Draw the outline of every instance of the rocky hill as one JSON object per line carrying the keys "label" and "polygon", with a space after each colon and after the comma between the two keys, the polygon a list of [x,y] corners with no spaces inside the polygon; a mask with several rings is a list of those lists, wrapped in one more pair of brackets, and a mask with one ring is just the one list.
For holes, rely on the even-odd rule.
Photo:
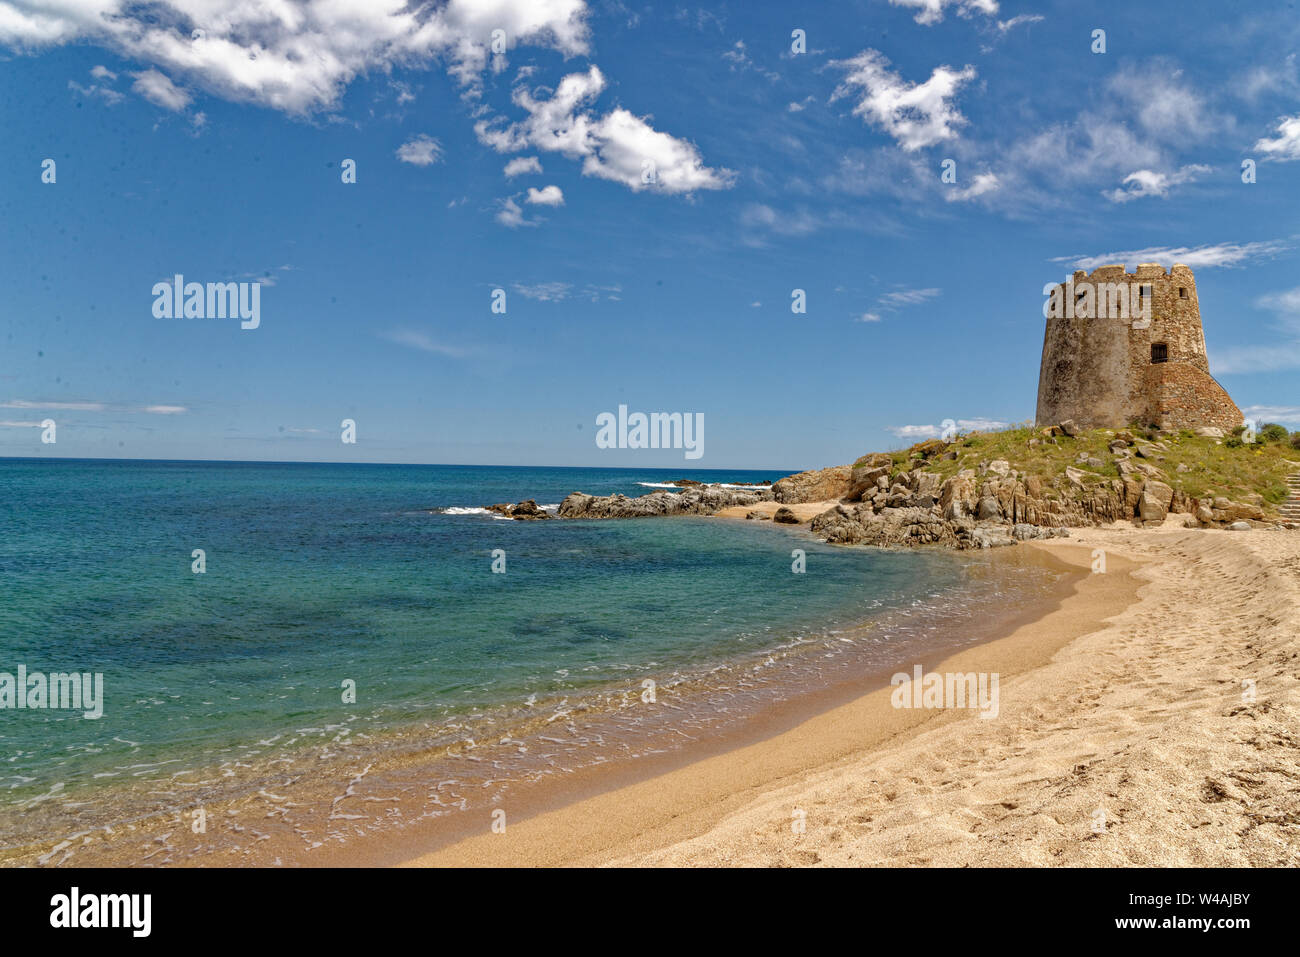
{"label": "rocky hill", "polygon": [[1253,444],[1215,429],[1174,432],[1133,430],[1079,429],[1067,422],[1044,429],[1026,427],[995,433],[971,433],[947,442],[936,438],[897,452],[866,455],[853,465],[802,473],[782,479],[772,487],[775,501],[785,504],[838,500],[838,504],[812,519],[811,529],[829,542],[848,544],[945,544],[961,547],[980,547],[1061,532],[1051,530],[1129,521],[1136,525],[1163,524],[1173,514],[1190,526],[1233,528],[1294,523],[1278,513],[1278,506],[1289,498],[1288,478],[1300,467],[1300,453],[1284,429],[1267,426]]}

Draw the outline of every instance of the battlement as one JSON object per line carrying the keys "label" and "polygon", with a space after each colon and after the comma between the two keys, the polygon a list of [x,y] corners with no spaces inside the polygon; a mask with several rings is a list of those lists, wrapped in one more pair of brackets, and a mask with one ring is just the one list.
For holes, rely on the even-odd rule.
{"label": "battlement", "polygon": [[1174,263],[1168,273],[1160,263],[1144,263],[1138,265],[1133,273],[1127,273],[1124,264],[1098,266],[1090,274],[1084,270],[1074,270],[1073,281],[1077,284],[1083,282],[1131,282],[1168,280],[1179,279],[1194,284],[1194,277],[1191,269],[1184,264]]}

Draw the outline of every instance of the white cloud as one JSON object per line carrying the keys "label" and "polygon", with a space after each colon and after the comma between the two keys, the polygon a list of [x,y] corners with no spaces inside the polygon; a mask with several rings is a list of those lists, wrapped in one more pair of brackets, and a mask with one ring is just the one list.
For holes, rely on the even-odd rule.
{"label": "white cloud", "polygon": [[1251,405],[1242,409],[1244,417],[1252,419],[1259,423],[1275,422],[1281,424],[1300,425],[1300,406]]}
{"label": "white cloud", "polygon": [[880,322],[882,318],[880,314],[876,312],[869,311],[861,314],[860,316],[856,317],[854,321],[858,322],[871,323]]}
{"label": "white cloud", "polygon": [[890,135],[907,151],[913,151],[957,137],[956,129],[968,123],[952,103],[962,85],[976,78],[975,68],[968,65],[959,72],[945,65],[935,68],[928,80],[920,84],[909,83],[888,69],[889,60],[876,50],[869,49],[848,60],[833,61],[832,66],[846,70],[845,78],[832,94],[831,102],[846,97],[858,99],[851,112]]}
{"label": "white cloud", "polygon": [[1210,358],[1212,372],[1217,375],[1272,372],[1300,368],[1300,340],[1267,345],[1230,347],[1212,352]]}
{"label": "white cloud", "polygon": [[1293,94],[1300,89],[1300,67],[1295,53],[1288,55],[1280,68],[1264,65],[1254,67],[1238,85],[1240,94],[1247,99],[1253,100],[1266,93],[1276,92]]}
{"label": "white cloud", "polygon": [[[908,425],[887,427],[887,431],[899,438],[910,439],[922,439],[939,437],[944,430],[938,425],[927,424],[925,425]],[[988,418],[956,419],[955,424],[961,432],[979,431],[994,431],[1007,428],[1011,423]]]}
{"label": "white cloud", "polygon": [[949,201],[967,201],[988,193],[997,191],[1002,186],[998,177],[994,172],[986,172],[975,175],[970,186],[952,189],[945,194],[945,199]]}
{"label": "white cloud", "polygon": [[443,153],[443,148],[438,140],[425,134],[421,134],[401,145],[396,151],[396,155],[402,162],[423,167],[429,166],[441,161]]}
{"label": "white cloud", "polygon": [[588,53],[587,4],[582,0],[450,0],[435,5],[394,0],[311,2],[307,0],[249,0],[228,4],[191,0],[159,0],[147,4],[129,0],[64,0],[39,7],[28,0],[0,0],[0,44],[25,50],[75,42],[94,44],[176,75],[226,99],[252,102],[297,114],[333,108],[355,76],[441,60],[464,84],[474,84],[488,64],[492,30],[503,30],[507,49],[523,44],[549,47],[567,56]]}
{"label": "white cloud", "polygon": [[499,208],[495,218],[498,223],[512,229],[522,226],[537,226],[539,221],[529,220],[525,217],[522,209],[513,197],[507,197],[498,201]]}
{"label": "white cloud", "polygon": [[888,293],[880,297],[879,304],[887,308],[896,308],[923,303],[940,295],[943,290],[936,288],[925,288],[923,289],[907,289]]}
{"label": "white cloud", "polygon": [[1119,264],[1159,263],[1167,268],[1175,263],[1183,263],[1191,268],[1230,267],[1240,265],[1251,260],[1271,258],[1291,247],[1286,241],[1274,240],[1240,244],[1223,243],[1193,247],[1149,247],[1142,249],[1107,253],[1091,256],[1069,256],[1052,258],[1052,262],[1072,264],[1076,268],[1090,271],[1100,265]]}
{"label": "white cloud", "polygon": [[57,410],[66,411],[104,411],[108,408],[104,403],[96,402],[36,402],[25,400],[11,400],[6,402],[0,402],[0,408]]}
{"label": "white cloud", "polygon": [[1284,162],[1300,160],[1300,113],[1295,116],[1280,118],[1277,125],[1277,136],[1271,139],[1262,137],[1254,145],[1254,149],[1265,154],[1264,158]]}
{"label": "white cloud", "polygon": [[0,427],[21,428],[43,428],[42,423],[38,421],[24,421],[0,420]]}
{"label": "white cloud", "polygon": [[1138,170],[1126,176],[1122,182],[1124,187],[1102,193],[1113,202],[1121,203],[1149,196],[1166,197],[1171,187],[1195,181],[1197,177],[1211,171],[1209,166],[1191,164],[1171,173],[1160,172],[1147,169]]}
{"label": "white cloud", "polygon": [[515,291],[529,299],[546,302],[559,302],[568,298],[572,289],[571,284],[555,281],[530,284],[515,283],[513,287]]}
{"label": "white cloud", "polygon": [[956,7],[956,11],[960,16],[969,17],[978,12],[987,16],[997,15],[999,7],[996,0],[889,0],[892,6],[917,9],[914,19],[918,24],[931,25],[943,20],[945,8]]}
{"label": "white cloud", "polygon": [[516,89],[512,101],[527,113],[527,118],[507,125],[482,119],[474,126],[480,141],[503,153],[532,148],[558,152],[572,159],[582,159],[582,174],[619,182],[635,191],[656,190],[668,193],[689,193],[703,189],[725,189],[735,181],[731,170],[706,168],[694,144],[653,129],[646,120],[620,107],[598,118],[583,108],[607,86],[603,73],[593,64],[586,73],[575,73],[565,76],[549,99],[539,99],[526,89]]}
{"label": "white cloud", "polygon": [[564,205],[564,199],[562,191],[557,185],[549,185],[539,189],[530,187],[527,192],[527,202],[535,205],[558,206]]}
{"label": "white cloud", "polygon": [[463,358],[469,354],[467,350],[443,344],[435,340],[426,333],[417,330],[407,329],[400,329],[383,333],[382,337],[390,341],[426,352],[451,358]]}
{"label": "white cloud", "polygon": [[765,231],[787,236],[801,236],[810,234],[816,230],[820,224],[819,220],[806,210],[779,212],[766,204],[749,203],[740,211],[739,220],[742,226],[749,232]]}
{"label": "white cloud", "polygon": [[117,74],[106,67],[102,65],[97,65],[90,70],[92,78],[101,79],[106,79],[111,81],[117,79]]}
{"label": "white cloud", "polygon": [[115,105],[125,98],[123,94],[106,85],[96,84],[91,84],[87,86],[79,84],[75,81],[69,80],[68,87],[86,97],[100,97],[110,105]]}
{"label": "white cloud", "polygon": [[1004,21],[997,21],[997,27],[999,32],[1004,34],[1019,25],[1040,22],[1045,19],[1042,15],[1026,14],[1021,14]]}
{"label": "white cloud", "polygon": [[534,156],[514,158],[508,162],[504,168],[504,173],[507,178],[511,178],[528,173],[541,174],[543,170],[538,158]]}
{"label": "white cloud", "polygon": [[176,405],[166,405],[158,404],[142,406],[130,406],[91,401],[77,402],[44,401],[14,400],[0,402],[0,408],[58,411],[137,413],[169,415],[183,414],[189,411],[187,407]]}
{"label": "white cloud", "polygon": [[169,77],[154,69],[132,73],[136,80],[132,87],[133,91],[158,106],[174,112],[182,110],[192,101],[190,94],[175,85]]}
{"label": "white cloud", "polygon": [[1266,294],[1258,298],[1255,304],[1259,307],[1286,314],[1300,316],[1300,287],[1277,293]]}

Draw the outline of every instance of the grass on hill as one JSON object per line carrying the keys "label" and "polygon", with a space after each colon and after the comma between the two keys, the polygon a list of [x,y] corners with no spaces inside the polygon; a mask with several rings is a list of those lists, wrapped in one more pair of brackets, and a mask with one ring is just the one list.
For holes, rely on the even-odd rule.
{"label": "grass on hill", "polygon": [[[894,474],[920,467],[949,479],[963,469],[979,469],[981,464],[1003,459],[1024,476],[1037,476],[1053,487],[1069,466],[1081,470],[1085,487],[1118,478],[1117,460],[1107,447],[1124,430],[1140,444],[1158,440],[1168,448],[1155,450],[1152,458],[1137,458],[1135,445],[1133,461],[1149,463],[1165,473],[1167,484],[1195,499],[1222,495],[1237,501],[1276,505],[1289,498],[1285,477],[1300,465],[1300,431],[1291,436],[1280,426],[1262,426],[1256,443],[1243,443],[1238,435],[1218,440],[1197,435],[1190,430],[1163,432],[1143,428],[1082,430],[1077,436],[1044,436],[1043,429],[1026,424],[996,432],[974,432],[957,436],[950,443],[935,438],[889,454]],[[1100,467],[1077,461],[1082,453],[1102,463]],[[854,464],[865,463],[867,455]]]}

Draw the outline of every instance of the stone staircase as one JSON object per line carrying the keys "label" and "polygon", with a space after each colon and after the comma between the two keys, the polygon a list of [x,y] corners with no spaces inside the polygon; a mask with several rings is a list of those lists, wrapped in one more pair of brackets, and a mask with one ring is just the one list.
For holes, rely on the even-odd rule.
{"label": "stone staircase", "polygon": [[1278,507],[1282,522],[1300,523],[1300,471],[1294,471],[1285,479],[1290,490],[1290,498]]}

